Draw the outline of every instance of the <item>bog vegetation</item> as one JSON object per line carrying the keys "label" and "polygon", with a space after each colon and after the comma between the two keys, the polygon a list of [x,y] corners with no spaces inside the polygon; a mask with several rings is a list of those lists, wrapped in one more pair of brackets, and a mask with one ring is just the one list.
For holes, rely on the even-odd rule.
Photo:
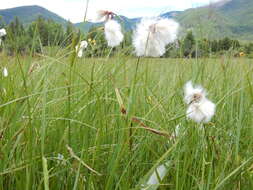
{"label": "bog vegetation", "polygon": [[[253,44],[225,38],[217,40],[199,39],[190,31],[177,41],[168,45],[165,54],[160,58],[137,58],[133,56],[131,33],[127,33],[120,47],[108,48],[102,28],[93,28],[86,34],[76,31],[70,23],[65,28],[58,24],[40,17],[30,26],[23,26],[17,18],[7,26],[0,25],[8,30],[3,40],[0,56],[0,65],[3,72],[0,79],[0,189],[95,189],[126,189],[145,189],[149,190],[160,189],[178,190],[183,189],[238,190],[253,189],[253,116],[253,67],[251,58]],[[193,121],[187,118],[186,109],[193,101],[184,102],[184,86],[189,79],[195,84],[201,84],[209,94],[203,94],[215,104],[216,111],[213,117],[215,107],[205,123]],[[83,58],[78,58],[75,46],[82,40],[87,40],[89,46],[85,49]]]}

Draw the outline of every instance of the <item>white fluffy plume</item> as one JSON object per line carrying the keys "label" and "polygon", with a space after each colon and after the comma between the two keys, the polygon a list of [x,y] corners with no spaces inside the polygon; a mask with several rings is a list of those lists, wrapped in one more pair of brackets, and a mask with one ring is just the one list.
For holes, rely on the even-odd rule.
{"label": "white fluffy plume", "polygon": [[2,41],[1,37],[5,36],[7,33],[5,29],[3,28],[1,29],[0,30],[0,47],[2,43]]}
{"label": "white fluffy plume", "polygon": [[80,44],[76,45],[75,49],[76,49],[77,56],[80,58],[84,55],[83,54],[84,49],[86,49],[88,45],[88,42],[84,40],[85,41],[81,41]]}
{"label": "white fluffy plume", "polygon": [[121,27],[119,23],[113,20],[108,20],[105,24],[104,33],[105,31],[105,37],[107,41],[108,45],[108,46],[113,47],[117,46],[122,42],[124,37],[121,31]]}
{"label": "white fluffy plume", "polygon": [[215,113],[215,104],[206,98],[206,92],[201,86],[197,86],[194,88],[191,81],[188,81],[185,86],[184,91],[185,95],[184,99],[188,107],[186,112],[187,118],[191,119],[196,122],[198,123],[202,122],[205,123],[209,122],[214,115]]}
{"label": "white fluffy plume", "polygon": [[2,37],[6,35],[7,33],[5,29],[3,28],[1,29],[0,30],[0,37]]}
{"label": "white fluffy plume", "polygon": [[113,47],[117,46],[122,42],[124,37],[121,31],[121,27],[119,23],[113,19],[116,15],[114,12],[105,10],[101,10],[97,11],[97,16],[96,20],[99,21],[103,21],[105,22],[104,29],[105,38],[106,38],[108,46]]}
{"label": "white fluffy plume", "polygon": [[161,56],[165,53],[166,49],[165,48],[168,43],[172,43],[176,40],[178,31],[179,25],[178,23],[171,19],[167,19],[157,18],[149,19],[145,18],[141,20],[141,21],[137,26],[137,27],[134,33],[133,40],[133,44],[135,48],[136,55],[139,56],[146,56],[157,57]]}

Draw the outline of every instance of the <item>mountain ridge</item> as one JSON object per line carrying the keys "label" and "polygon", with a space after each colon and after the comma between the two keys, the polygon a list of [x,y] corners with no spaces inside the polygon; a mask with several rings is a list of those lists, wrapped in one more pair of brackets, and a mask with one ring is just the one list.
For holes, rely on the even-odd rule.
{"label": "mountain ridge", "polygon": [[37,19],[38,16],[42,16],[46,19],[51,19],[57,22],[65,25],[67,22],[67,20],[56,14],[57,13],[52,12],[45,8],[37,5],[31,5],[27,6],[23,6],[5,9],[0,9],[0,17],[1,15],[3,19],[8,25],[16,16],[25,24],[29,24],[33,21]]}
{"label": "mountain ridge", "polygon": [[[195,34],[199,37],[206,38],[222,38],[226,36],[238,39],[247,40],[253,40],[253,0],[225,0],[220,2],[214,3],[209,4],[211,5],[195,8],[191,8],[184,11],[171,11],[160,15],[161,17],[168,18],[172,18],[179,22],[181,26],[183,33],[189,29],[193,29]],[[38,16],[42,16],[46,19],[51,19],[61,24],[66,25],[68,21],[60,16],[42,7],[35,5],[31,6],[26,6],[18,7],[7,9],[0,9],[0,14],[8,25],[16,16],[20,18],[23,23],[28,24],[35,20]],[[134,29],[136,24],[142,19],[140,18],[130,18],[120,15],[118,20],[122,25],[125,31],[129,31]],[[74,23],[75,27],[85,32],[87,32],[91,28],[97,26],[101,26],[103,23],[81,22],[79,23]]]}

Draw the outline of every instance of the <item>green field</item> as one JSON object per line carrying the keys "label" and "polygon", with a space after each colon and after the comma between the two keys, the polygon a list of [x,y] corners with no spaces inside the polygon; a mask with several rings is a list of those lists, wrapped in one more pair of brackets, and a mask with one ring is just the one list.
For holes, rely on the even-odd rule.
{"label": "green field", "polygon": [[[196,189],[201,190],[253,190],[253,61],[245,58],[230,58],[226,56],[219,59],[169,59],[133,58],[117,55],[112,58],[86,58],[78,59],[73,56],[57,53],[51,56],[23,57],[19,56],[9,57],[0,54],[0,60],[1,68],[7,67],[9,74],[8,78],[1,75],[0,92],[0,189],[5,190],[39,189],[66,190],[94,189],[119,190],[139,189],[146,183],[148,178],[157,166],[165,162],[169,163],[167,176],[161,181],[159,189],[180,190]],[[189,80],[201,85],[208,90],[208,98],[217,104],[217,108],[215,116],[211,122],[202,126],[186,119],[186,106],[183,100],[183,86]],[[168,138],[179,124],[181,132],[177,138]],[[161,134],[154,134],[150,128],[158,130]],[[145,189],[155,189],[155,187]]]}

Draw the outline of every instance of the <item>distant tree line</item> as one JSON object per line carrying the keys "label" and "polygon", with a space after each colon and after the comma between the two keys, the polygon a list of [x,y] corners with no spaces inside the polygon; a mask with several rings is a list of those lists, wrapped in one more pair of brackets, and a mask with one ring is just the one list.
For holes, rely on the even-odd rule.
{"label": "distant tree line", "polygon": [[40,16],[39,16],[36,21],[32,22],[29,26],[25,27],[24,26],[17,17],[12,21],[7,26],[1,18],[0,21],[0,28],[5,28],[8,34],[4,38],[4,47],[6,51],[10,56],[16,53],[24,54],[35,53],[41,53],[43,48],[44,47],[49,46],[47,47],[58,46],[65,47],[69,46],[72,42],[73,36],[75,32],[74,26],[69,22],[68,22],[65,30],[62,25],[51,20],[47,20]]}
{"label": "distant tree line", "polygon": [[183,38],[179,40],[175,43],[168,45],[167,50],[165,57],[186,57],[190,58],[195,57],[214,57],[226,54],[237,57],[241,56],[245,56],[252,57],[253,59],[253,43],[241,43],[237,40],[230,39],[229,37],[226,37],[222,39],[217,40],[201,39],[196,39],[192,31],[188,31],[184,38]]}
{"label": "distant tree line", "polygon": [[[112,49],[107,47],[107,43],[104,36],[103,27],[92,27],[87,33],[83,33],[74,27],[71,22],[68,22],[66,26],[64,26],[52,20],[47,20],[40,16],[28,26],[24,26],[17,17],[12,22],[7,25],[4,22],[0,17],[0,28],[5,28],[7,31],[7,35],[3,38],[4,45],[0,46],[0,52],[4,48],[8,55],[12,55],[16,53],[25,54],[31,54],[42,53],[45,47],[52,47],[73,48],[73,42],[76,43],[81,40],[87,40],[89,45],[85,52],[85,57],[101,57],[116,54],[114,53],[119,52],[123,55],[133,55],[132,38],[131,40],[132,32],[124,32],[124,40],[120,46]],[[189,58],[196,57],[213,57],[225,54],[229,54],[233,56],[244,56],[253,57],[253,43],[242,43],[237,40],[234,40],[227,37],[219,40],[200,39],[196,39],[192,31],[188,31],[185,36],[181,38],[174,43],[168,45],[164,57],[169,57],[178,58],[185,57]]]}

